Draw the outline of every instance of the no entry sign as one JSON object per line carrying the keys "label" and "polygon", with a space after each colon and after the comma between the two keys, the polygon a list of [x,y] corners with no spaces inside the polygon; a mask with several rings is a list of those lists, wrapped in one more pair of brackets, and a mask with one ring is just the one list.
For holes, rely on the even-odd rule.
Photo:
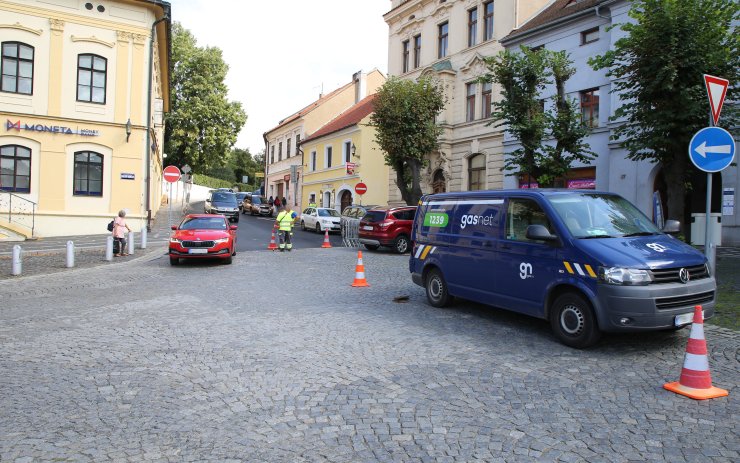
{"label": "no entry sign", "polygon": [[163,177],[165,181],[172,183],[176,182],[180,180],[181,174],[180,169],[176,166],[171,165],[164,168],[163,173]]}
{"label": "no entry sign", "polygon": [[358,195],[362,195],[366,193],[367,191],[367,185],[361,182],[355,186],[355,191]]}

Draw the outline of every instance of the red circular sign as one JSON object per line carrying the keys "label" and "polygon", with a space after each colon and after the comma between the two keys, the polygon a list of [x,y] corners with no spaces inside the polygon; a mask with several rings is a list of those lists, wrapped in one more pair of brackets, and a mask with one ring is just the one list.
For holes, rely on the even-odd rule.
{"label": "red circular sign", "polygon": [[180,169],[176,166],[171,165],[164,168],[163,173],[164,180],[168,182],[172,183],[176,182],[180,180],[181,174]]}
{"label": "red circular sign", "polygon": [[367,185],[361,182],[355,186],[355,191],[358,195],[362,195],[366,193],[367,191]]}

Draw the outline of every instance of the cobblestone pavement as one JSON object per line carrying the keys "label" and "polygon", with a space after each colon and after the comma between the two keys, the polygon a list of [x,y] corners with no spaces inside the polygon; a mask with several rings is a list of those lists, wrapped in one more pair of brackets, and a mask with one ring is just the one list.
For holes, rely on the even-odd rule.
{"label": "cobblestone pavement", "polygon": [[[370,288],[352,288],[357,253],[347,248],[315,249],[282,254],[263,252],[239,253],[232,265],[193,263],[171,268],[164,257],[155,255],[121,264],[0,281],[0,461],[148,461],[397,462],[546,461],[581,462],[736,462],[740,457],[738,390],[738,335],[732,331],[706,326],[714,385],[730,390],[730,397],[699,402],[662,390],[662,384],[679,378],[689,331],[607,336],[596,347],[579,352],[557,343],[546,322],[461,301],[448,310],[427,306],[423,290],[410,282],[406,256],[367,252],[362,256]],[[397,296],[409,296],[406,303],[393,302]]]}

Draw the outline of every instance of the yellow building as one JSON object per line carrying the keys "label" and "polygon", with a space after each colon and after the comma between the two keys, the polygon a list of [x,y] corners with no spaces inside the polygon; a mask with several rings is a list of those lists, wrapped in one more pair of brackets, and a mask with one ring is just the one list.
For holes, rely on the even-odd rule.
{"label": "yellow building", "polygon": [[159,209],[162,186],[163,113],[169,108],[170,4],[160,0],[112,0],[86,2],[82,0],[0,0],[0,42],[2,52],[0,95],[0,231],[38,237],[106,233],[106,224],[122,209],[127,210],[128,224],[138,232]]}
{"label": "yellow building", "polygon": [[[389,166],[385,165],[383,154],[375,141],[375,128],[368,126],[376,93],[363,99],[300,143],[304,155],[301,210],[305,209],[309,203],[315,202],[319,207],[331,207],[341,212],[348,206],[353,204],[386,205],[388,201],[388,192]],[[364,183],[367,187],[366,193],[360,196],[355,192],[355,186],[359,183]]]}

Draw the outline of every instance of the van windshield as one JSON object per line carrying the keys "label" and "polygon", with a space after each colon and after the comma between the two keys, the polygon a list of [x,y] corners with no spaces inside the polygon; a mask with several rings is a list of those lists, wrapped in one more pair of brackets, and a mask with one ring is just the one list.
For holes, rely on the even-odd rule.
{"label": "van windshield", "polygon": [[571,233],[575,238],[589,239],[651,235],[663,233],[646,216],[627,200],[615,195],[591,193],[572,193],[574,194],[555,195],[547,198]]}

